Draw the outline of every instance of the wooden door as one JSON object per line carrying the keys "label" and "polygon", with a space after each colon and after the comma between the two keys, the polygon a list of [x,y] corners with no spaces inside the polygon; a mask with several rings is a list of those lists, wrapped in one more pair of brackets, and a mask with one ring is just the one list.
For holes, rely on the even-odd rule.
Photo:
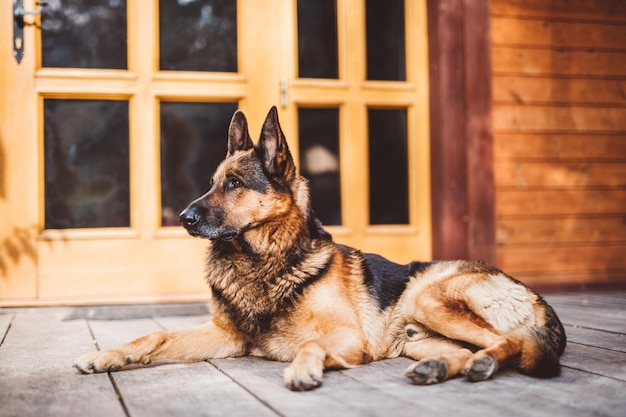
{"label": "wooden door", "polygon": [[[270,106],[279,105],[281,123],[302,172],[311,179],[315,207],[337,240],[402,261],[430,257],[430,234],[425,4],[421,2],[391,0],[389,10],[376,10],[373,2],[358,0],[303,1],[201,0],[181,2],[165,1],[100,0],[96,1],[65,0],[48,4],[41,17],[25,17],[23,61],[0,59],[0,175],[0,205],[3,221],[0,225],[0,300],[3,304],[150,301],[206,299],[209,295],[202,278],[202,262],[207,242],[189,237],[177,224],[176,215],[190,200],[202,193],[215,166],[225,153],[227,124],[234,110],[241,107],[247,114],[254,139]],[[4,25],[0,33],[0,52],[10,57],[13,33]],[[36,7],[26,0],[26,9]]]}

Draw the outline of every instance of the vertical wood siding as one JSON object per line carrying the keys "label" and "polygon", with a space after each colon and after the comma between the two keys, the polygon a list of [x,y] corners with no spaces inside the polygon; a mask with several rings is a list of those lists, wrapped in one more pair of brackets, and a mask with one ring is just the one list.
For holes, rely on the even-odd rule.
{"label": "vertical wood siding", "polygon": [[436,259],[466,259],[483,260],[490,263],[496,263],[493,165],[484,161],[493,161],[493,141],[491,119],[491,92],[490,5],[488,1],[444,0],[429,0],[427,4],[430,80],[431,179],[432,205],[432,256]]}
{"label": "vertical wood siding", "polygon": [[532,286],[626,282],[626,3],[622,0],[493,0],[491,5],[493,111],[497,260],[499,266]]}

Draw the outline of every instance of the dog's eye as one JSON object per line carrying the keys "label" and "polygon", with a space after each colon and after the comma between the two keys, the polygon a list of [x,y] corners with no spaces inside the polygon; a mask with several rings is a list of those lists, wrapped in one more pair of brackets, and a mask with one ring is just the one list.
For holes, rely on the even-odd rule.
{"label": "dog's eye", "polygon": [[209,181],[208,188],[210,190],[213,188],[214,182],[213,178],[212,177]]}
{"label": "dog's eye", "polygon": [[226,184],[226,188],[229,190],[230,190],[241,187],[242,185],[241,181],[238,180],[234,178],[231,178],[227,180]]}

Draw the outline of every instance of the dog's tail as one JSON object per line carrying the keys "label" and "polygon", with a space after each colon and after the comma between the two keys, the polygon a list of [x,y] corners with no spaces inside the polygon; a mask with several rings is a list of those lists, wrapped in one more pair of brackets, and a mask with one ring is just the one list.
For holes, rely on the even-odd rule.
{"label": "dog's tail", "polygon": [[562,324],[553,309],[542,300],[538,300],[543,306],[546,321],[544,326],[535,326],[530,329],[530,333],[524,342],[520,359],[519,368],[525,373],[536,377],[545,378],[554,377],[560,375],[560,367],[559,358],[562,354],[565,348],[566,342],[566,335]]}

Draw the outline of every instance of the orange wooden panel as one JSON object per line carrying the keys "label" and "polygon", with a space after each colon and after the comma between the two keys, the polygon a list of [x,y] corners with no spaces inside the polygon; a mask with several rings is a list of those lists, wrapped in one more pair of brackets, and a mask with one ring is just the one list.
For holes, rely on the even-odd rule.
{"label": "orange wooden panel", "polygon": [[535,20],[504,17],[494,17],[491,21],[491,31],[493,44],[514,44],[530,46],[585,48],[606,48],[626,49],[626,25],[605,24],[586,22],[558,21],[551,21],[552,15],[544,19]]}
{"label": "orange wooden panel", "polygon": [[172,237],[150,240],[146,239],[126,240],[112,238],[108,240],[90,239],[55,240],[39,242],[38,252],[41,263],[39,274],[39,300],[50,302],[64,300],[74,302],[117,302],[127,298],[136,301],[152,301],[162,299],[207,299],[209,291],[204,280],[204,258],[208,242],[183,236],[179,239]]}
{"label": "orange wooden panel", "polygon": [[495,46],[492,49],[493,74],[547,75],[578,76],[605,76],[622,77],[626,76],[626,52],[601,52],[593,50],[564,50],[517,48]]}
{"label": "orange wooden panel", "polygon": [[602,21],[615,21],[626,22],[626,3],[622,0],[604,0],[600,1],[582,0],[494,0],[491,5],[491,9],[492,15],[502,15],[522,17],[545,17],[575,19],[593,20]]}
{"label": "orange wooden panel", "polygon": [[614,217],[604,218],[584,218],[572,216],[565,216],[560,218],[544,219],[500,219],[497,223],[496,238],[499,245],[532,244],[577,243],[612,242],[626,242],[626,215]]}
{"label": "orange wooden panel", "polygon": [[512,131],[563,131],[586,132],[626,132],[626,108],[573,107],[533,106],[505,105],[494,105],[493,110],[493,125],[495,130]]}
{"label": "orange wooden panel", "polygon": [[595,159],[610,159],[617,158],[626,159],[626,135],[554,135],[540,134],[536,135],[524,134],[511,134],[499,133],[494,136],[494,154],[496,159],[550,158]]}
{"label": "orange wooden panel", "polygon": [[519,216],[544,215],[598,214],[609,213],[619,214],[626,213],[626,190],[604,190],[584,191],[570,190],[566,191],[550,190],[515,191],[505,190],[498,190],[496,194],[496,210],[498,216],[515,215]]}
{"label": "orange wooden panel", "polygon": [[494,76],[492,80],[493,94],[493,99],[496,103],[501,102],[514,102],[519,104],[536,103],[564,103],[587,104],[611,104],[626,105],[626,82],[622,80],[590,79],[570,79],[539,77]]}
{"label": "orange wooden panel", "polygon": [[617,269],[613,270],[608,270],[602,269],[598,270],[588,269],[580,269],[578,270],[556,271],[507,271],[510,275],[532,287],[541,290],[545,289],[552,290],[558,290],[574,288],[581,286],[601,286],[624,285],[626,282],[626,270]]}
{"label": "orange wooden panel", "polygon": [[559,161],[551,162],[519,162],[507,161],[495,163],[495,178],[497,187],[517,187],[521,188],[532,187],[574,187],[609,186],[613,187],[626,186],[626,163],[622,162],[610,163],[589,163],[585,162],[565,163]]}
{"label": "orange wooden panel", "polygon": [[547,246],[506,247],[498,250],[498,265],[506,271],[563,271],[592,270],[626,269],[626,244],[615,245]]}

